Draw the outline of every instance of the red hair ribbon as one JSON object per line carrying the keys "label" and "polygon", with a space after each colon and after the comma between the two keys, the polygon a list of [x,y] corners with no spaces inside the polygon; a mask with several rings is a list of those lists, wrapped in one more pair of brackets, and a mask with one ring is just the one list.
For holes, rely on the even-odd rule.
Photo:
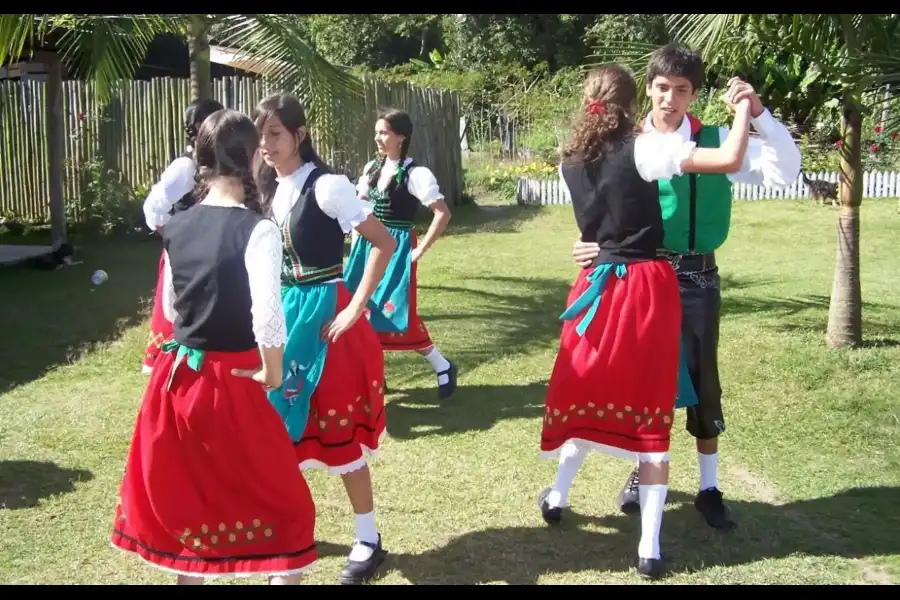
{"label": "red hair ribbon", "polygon": [[599,101],[595,100],[590,102],[588,106],[588,113],[596,115],[602,115],[606,113],[605,105]]}

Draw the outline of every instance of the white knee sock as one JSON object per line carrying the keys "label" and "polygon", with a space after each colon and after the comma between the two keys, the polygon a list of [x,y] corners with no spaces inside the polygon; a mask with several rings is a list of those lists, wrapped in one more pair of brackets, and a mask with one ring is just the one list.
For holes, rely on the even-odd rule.
{"label": "white knee sock", "polygon": [[561,450],[556,479],[547,500],[551,508],[564,507],[568,505],[568,494],[576,476],[587,455],[587,448],[580,448],[572,442],[567,442]]}
{"label": "white knee sock", "polygon": [[668,485],[646,485],[640,484],[639,489],[642,529],[638,550],[639,557],[647,559],[661,559],[659,538],[663,514],[663,509],[665,504]]}
{"label": "white knee sock", "polygon": [[[355,516],[356,536],[357,540],[373,544],[377,544],[378,540],[378,533],[375,524],[374,511],[366,514],[358,514]],[[349,559],[353,561],[361,562],[369,559],[374,552],[371,548],[360,544],[355,544],[350,554]]]}
{"label": "white knee sock", "polygon": [[700,472],[700,481],[699,485],[700,491],[718,487],[717,477],[718,463],[718,453],[709,455],[698,453]]}
{"label": "white knee sock", "polygon": [[[440,373],[450,368],[450,364],[442,355],[435,345],[433,346],[430,352],[424,357],[430,362],[436,373]],[[439,385],[446,385],[449,381],[449,377],[447,374],[439,375]]]}

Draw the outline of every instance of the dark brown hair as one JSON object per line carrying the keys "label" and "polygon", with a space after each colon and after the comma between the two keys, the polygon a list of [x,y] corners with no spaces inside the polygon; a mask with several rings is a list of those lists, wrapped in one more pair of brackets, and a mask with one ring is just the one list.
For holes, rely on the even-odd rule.
{"label": "dark brown hair", "polygon": [[587,163],[595,160],[636,133],[637,129],[633,117],[637,96],[637,86],[634,78],[630,71],[618,65],[610,64],[593,69],[587,74],[584,84],[582,101],[574,120],[570,142],[563,152],[564,160],[576,159]]}
{"label": "dark brown hair", "polygon": [[684,46],[674,43],[670,43],[655,51],[651,57],[646,74],[646,84],[650,86],[656,77],[677,77],[687,79],[693,87],[693,91],[700,89],[705,79],[705,72],[702,59],[698,53]]}
{"label": "dark brown hair", "polygon": [[[258,131],[261,133],[266,123],[272,116],[276,116],[286,129],[296,137],[300,127],[307,127],[306,134],[297,146],[296,150],[304,163],[313,163],[319,168],[331,173],[330,168],[318,155],[314,148],[308,127],[306,113],[302,104],[295,96],[286,93],[269,95],[257,105],[251,117]],[[259,158],[256,160],[255,176],[261,195],[261,201],[264,212],[268,212],[277,187],[276,171]]]}
{"label": "dark brown hair", "polygon": [[212,99],[206,100],[198,100],[190,104],[185,111],[183,118],[185,135],[191,152],[196,145],[198,133],[203,122],[212,114],[224,108],[222,104]]}
{"label": "dark brown hair", "polygon": [[[405,137],[401,145],[398,167],[398,175],[402,178],[404,163],[407,158],[413,132],[413,124],[409,115],[405,112],[396,109],[389,108],[381,110],[377,115],[376,123],[380,120],[385,120],[393,133]],[[368,186],[375,189],[379,181],[386,158],[386,156],[379,154],[376,158],[369,172]],[[386,195],[390,196],[398,184],[396,177],[391,179],[385,191]]]}
{"label": "dark brown hair", "polygon": [[212,114],[203,123],[198,131],[195,153],[195,158],[198,168],[197,173],[198,187],[195,192],[195,197],[199,199],[203,197],[213,180],[221,177],[232,178],[240,180],[244,188],[243,204],[255,212],[261,212],[258,189],[253,178],[253,162],[259,146],[259,133],[251,120],[241,112],[229,109],[223,109]]}

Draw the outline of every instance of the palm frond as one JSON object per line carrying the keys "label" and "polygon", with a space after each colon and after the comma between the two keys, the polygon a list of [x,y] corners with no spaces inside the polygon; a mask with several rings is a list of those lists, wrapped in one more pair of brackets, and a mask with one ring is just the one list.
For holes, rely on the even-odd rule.
{"label": "palm frond", "polygon": [[217,42],[225,47],[236,50],[240,60],[255,70],[264,72],[267,79],[282,90],[294,93],[304,99],[310,120],[318,124],[333,117],[339,103],[362,99],[363,83],[347,70],[329,63],[304,39],[304,33],[296,20],[289,15],[273,14],[252,15],[223,15],[219,22]]}
{"label": "palm frond", "polygon": [[604,63],[617,62],[629,68],[640,82],[643,78],[651,56],[660,46],[648,43],[614,40],[610,40],[605,42],[594,51],[588,58],[588,68]]}
{"label": "palm frond", "polygon": [[170,32],[174,26],[164,15],[94,15],[80,14],[72,15],[73,20],[64,27],[64,31],[57,43],[63,58],[69,67],[80,76],[95,81],[98,98],[102,102],[107,102],[113,94],[113,90],[120,80],[131,80],[142,63],[153,40],[159,33]]}
{"label": "palm frond", "polygon": [[15,14],[0,14],[0,66],[8,60],[15,60],[21,57],[35,37],[39,20],[39,15]]}

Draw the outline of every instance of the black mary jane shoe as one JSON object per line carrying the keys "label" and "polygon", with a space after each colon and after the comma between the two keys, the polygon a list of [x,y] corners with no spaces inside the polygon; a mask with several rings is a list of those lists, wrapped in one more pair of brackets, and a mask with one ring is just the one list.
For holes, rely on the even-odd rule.
{"label": "black mary jane shoe", "polygon": [[664,556],[661,554],[659,559],[651,559],[638,557],[636,563],[636,571],[638,575],[644,578],[654,580],[663,577],[666,571]]}
{"label": "black mary jane shoe", "polygon": [[372,554],[366,561],[353,561],[348,559],[340,575],[340,585],[361,585],[369,582],[375,575],[378,569],[384,561],[387,553],[382,546],[382,541],[380,533],[377,544],[357,540],[354,544],[360,544],[373,550]]}
{"label": "black mary jane shoe", "polygon": [[446,400],[452,396],[456,389],[458,368],[452,361],[448,369],[437,374],[439,383],[442,375],[448,375],[448,383],[441,385],[440,382],[438,390],[440,400]]}
{"label": "black mary jane shoe", "polygon": [[563,509],[560,507],[551,507],[548,501],[548,497],[552,489],[548,487],[542,490],[538,497],[538,505],[544,520],[548,525],[555,526],[560,524],[562,520],[562,515]]}

